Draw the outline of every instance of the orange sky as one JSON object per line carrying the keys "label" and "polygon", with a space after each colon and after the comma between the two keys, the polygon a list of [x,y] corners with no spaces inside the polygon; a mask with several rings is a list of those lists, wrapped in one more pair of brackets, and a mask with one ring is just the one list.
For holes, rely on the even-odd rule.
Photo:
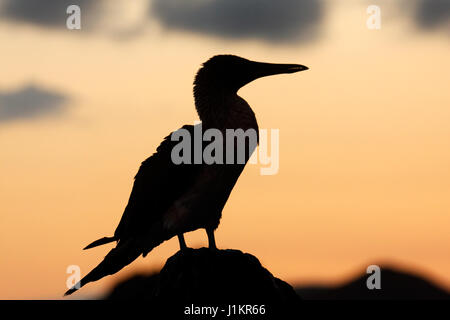
{"label": "orange sky", "polygon": [[[133,177],[141,161],[153,153],[161,139],[172,130],[197,119],[193,105],[192,84],[194,74],[203,61],[216,53],[231,53],[255,60],[305,64],[311,68],[306,72],[260,79],[243,88],[240,93],[254,109],[261,128],[280,130],[280,170],[276,176],[261,176],[257,165],[247,165],[226,206],[216,237],[219,248],[233,248],[254,254],[275,275],[291,283],[317,281],[340,281],[372,263],[391,262],[419,270],[450,288],[450,142],[449,41],[438,34],[422,33],[410,28],[404,20],[388,20],[378,32],[366,29],[364,6],[338,7],[328,16],[323,36],[317,42],[306,44],[278,45],[249,41],[222,40],[195,34],[150,29],[143,35],[129,41],[116,41],[100,35],[78,35],[68,31],[43,31],[38,28],[0,23],[0,41],[2,48],[0,90],[12,90],[31,83],[63,92],[71,97],[66,114],[35,120],[0,123],[0,257],[0,299],[60,298],[66,287],[66,266],[76,264],[86,273],[101,260],[111,246],[84,252],[80,249],[95,239],[113,233],[128,199]],[[90,297],[101,293],[118,280],[135,271],[159,268],[177,249],[178,243],[174,238],[116,275],[87,286],[76,297]],[[188,244],[194,247],[207,244],[203,230],[186,235]]]}

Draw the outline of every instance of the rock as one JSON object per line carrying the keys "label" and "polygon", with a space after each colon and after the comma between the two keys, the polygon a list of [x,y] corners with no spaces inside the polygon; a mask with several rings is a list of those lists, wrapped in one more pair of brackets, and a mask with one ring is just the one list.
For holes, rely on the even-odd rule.
{"label": "rock", "polygon": [[291,286],[285,282],[273,276],[268,270],[263,267],[257,258],[252,255],[236,250],[214,250],[208,248],[188,249],[178,252],[173,256],[169,258],[159,274],[155,274],[148,276],[136,276],[127,281],[117,285],[107,299],[146,299],[167,304],[176,301],[185,305],[219,305],[223,307],[230,305],[240,305],[265,306],[265,312],[273,315],[283,313],[296,313],[299,307],[300,299]]}

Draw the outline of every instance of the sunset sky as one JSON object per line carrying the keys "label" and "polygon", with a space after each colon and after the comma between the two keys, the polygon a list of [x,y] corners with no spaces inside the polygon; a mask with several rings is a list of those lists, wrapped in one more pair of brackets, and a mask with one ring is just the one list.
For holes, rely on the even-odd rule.
{"label": "sunset sky", "polygon": [[[259,61],[304,64],[311,69],[305,72],[263,78],[249,84],[238,92],[254,109],[261,129],[280,129],[279,173],[275,175],[260,175],[260,165],[247,165],[226,205],[215,237],[219,248],[231,248],[254,254],[274,275],[292,284],[338,283],[365,269],[369,265],[387,263],[418,272],[450,289],[450,2],[444,0],[378,1],[287,0],[283,1],[251,0],[178,0],[100,1],[51,1],[38,1],[0,0],[0,269],[0,299],[59,299],[66,290],[67,266],[79,265],[83,275],[98,264],[113,244],[86,251],[80,250],[95,239],[113,234],[127,202],[134,177],[142,161],[153,153],[161,140],[173,130],[197,120],[192,97],[192,80],[201,63],[216,54],[229,53]],[[137,271],[158,270],[178,248],[177,239],[172,239],[115,275],[84,287],[74,298],[94,298],[104,293],[116,282]],[[67,30],[65,7],[78,2],[82,15],[82,30]],[[381,30],[369,30],[367,7],[372,4],[381,6]],[[208,244],[205,232],[201,230],[186,235],[188,246],[199,247]]]}

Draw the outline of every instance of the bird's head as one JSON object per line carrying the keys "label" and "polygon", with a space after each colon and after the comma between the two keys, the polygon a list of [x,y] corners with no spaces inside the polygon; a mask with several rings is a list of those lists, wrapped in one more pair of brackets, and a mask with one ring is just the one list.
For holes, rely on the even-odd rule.
{"label": "bird's head", "polygon": [[204,63],[201,69],[197,73],[194,84],[195,86],[204,85],[208,86],[209,88],[214,87],[218,89],[223,89],[228,91],[237,92],[240,88],[254,80],[262,77],[279,74],[288,73],[293,73],[301,71],[308,70],[308,67],[297,64],[284,64],[266,63],[253,61],[233,55],[216,55]]}

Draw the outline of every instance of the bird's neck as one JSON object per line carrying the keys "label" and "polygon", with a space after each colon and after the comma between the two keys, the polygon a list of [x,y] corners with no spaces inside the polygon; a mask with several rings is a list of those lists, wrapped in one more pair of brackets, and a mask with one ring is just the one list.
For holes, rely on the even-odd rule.
{"label": "bird's neck", "polygon": [[251,108],[245,100],[238,96],[236,92],[224,90],[219,90],[212,88],[204,88],[197,86],[194,89],[195,104],[197,112],[202,122],[205,127],[217,128],[221,129],[228,128],[240,128],[247,129],[251,128],[256,129],[258,128],[253,110]]}

